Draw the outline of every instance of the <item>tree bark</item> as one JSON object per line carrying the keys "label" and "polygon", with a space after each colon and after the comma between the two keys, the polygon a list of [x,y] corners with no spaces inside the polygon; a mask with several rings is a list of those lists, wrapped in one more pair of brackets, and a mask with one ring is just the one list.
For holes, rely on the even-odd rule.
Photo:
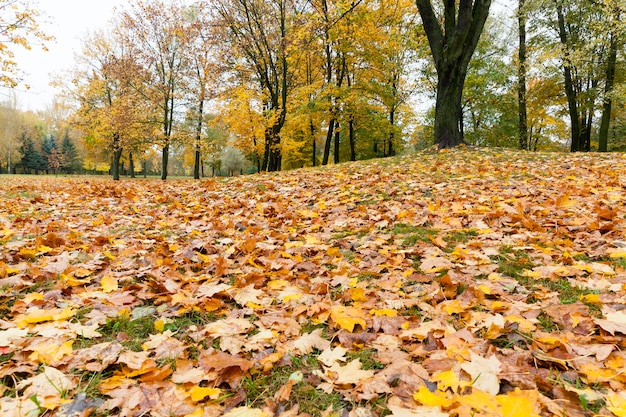
{"label": "tree bark", "polygon": [[329,161],[330,152],[335,124],[335,119],[331,118],[329,122],[325,144],[324,149],[323,157],[322,161],[322,165],[327,165]]}
{"label": "tree bark", "polygon": [[570,148],[571,152],[576,152],[581,150],[581,135],[580,120],[577,101],[577,96],[573,81],[572,72],[572,65],[570,60],[568,40],[568,34],[566,29],[565,18],[563,11],[563,7],[560,0],[555,0],[556,6],[560,40],[564,50],[563,64],[564,84],[568,105],[568,110],[570,118],[571,128],[571,144]]}
{"label": "tree bark", "polygon": [[356,146],[355,141],[356,143],[354,124],[354,116],[350,114],[348,129],[349,127],[349,134],[350,156],[350,161],[356,161],[356,150],[355,148]]}
{"label": "tree bark", "polygon": [[111,167],[113,180],[118,181],[120,180],[120,161],[122,153],[122,148],[119,143],[120,141],[118,134],[114,134],[113,144],[114,144],[112,163]]}
{"label": "tree bark", "polygon": [[136,179],[135,172],[135,168],[134,164],[133,151],[129,152],[129,165],[130,177],[134,179],[135,177]]}
{"label": "tree bark", "polygon": [[167,175],[169,156],[169,143],[167,143],[162,149],[162,168],[161,177],[162,181],[167,179]]}
{"label": "tree bark", "polygon": [[[603,106],[601,123],[599,135],[599,146],[598,150],[605,153],[608,149],[608,139],[612,108],[612,99],[611,95],[613,91],[614,86],[618,47],[617,35],[612,31],[610,35],[610,40],[609,53],[606,70],[606,77],[603,102]],[[620,15],[618,6],[616,5],[613,11],[616,23],[620,21]]]}
{"label": "tree bark", "polygon": [[436,68],[438,77],[435,122],[435,143],[440,149],[453,147],[463,143],[463,127],[461,102],[464,83],[469,63],[477,45],[489,13],[491,0],[444,0],[444,6],[442,27],[430,0],[415,0],[417,5],[428,40]]}
{"label": "tree bark", "polygon": [[518,53],[518,83],[517,87],[518,97],[518,130],[519,146],[521,150],[529,150],[528,130],[527,121],[527,99],[526,76],[527,63],[526,28],[526,13],[525,6],[526,0],[519,0],[518,9],[519,46]]}
{"label": "tree bark", "polygon": [[338,164],[340,161],[340,134],[339,123],[335,122],[336,128],[335,126],[334,139],[334,143],[333,162],[334,164]]}

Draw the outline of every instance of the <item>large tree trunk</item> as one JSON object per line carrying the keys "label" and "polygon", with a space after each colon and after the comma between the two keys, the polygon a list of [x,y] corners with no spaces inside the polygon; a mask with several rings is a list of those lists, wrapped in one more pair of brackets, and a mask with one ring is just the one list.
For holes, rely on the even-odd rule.
{"label": "large tree trunk", "polygon": [[518,55],[518,83],[517,87],[518,93],[518,114],[519,118],[518,125],[518,130],[519,146],[521,150],[528,150],[529,146],[527,120],[527,99],[526,76],[526,67],[527,63],[526,54],[526,15],[525,4],[526,0],[519,0],[518,7],[519,46]]}
{"label": "large tree trunk", "polygon": [[[612,99],[611,95],[613,91],[615,77],[616,63],[618,48],[617,36],[611,32],[610,39],[609,55],[606,70],[606,76],[602,115],[599,137],[599,146],[598,150],[605,153],[608,149],[608,137],[611,118],[612,106]],[[619,8],[615,14],[617,18],[616,21],[619,21]]]}
{"label": "large tree trunk", "polygon": [[436,143],[439,149],[451,148],[463,143],[462,128],[462,114],[459,110],[461,106],[462,91],[464,82],[464,77],[453,69],[449,72],[439,73],[438,80],[436,107],[435,130]]}
{"label": "large tree trunk", "polygon": [[438,78],[435,123],[435,143],[441,149],[456,146],[464,142],[461,100],[466,73],[472,56],[475,50],[489,13],[491,0],[444,0],[443,16],[438,17],[435,13],[431,0],[415,0],[417,5],[428,40],[437,71]]}

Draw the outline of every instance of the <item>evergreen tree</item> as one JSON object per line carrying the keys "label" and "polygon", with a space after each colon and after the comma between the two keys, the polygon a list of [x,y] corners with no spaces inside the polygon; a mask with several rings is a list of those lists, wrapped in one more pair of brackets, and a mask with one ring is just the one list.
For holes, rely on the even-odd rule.
{"label": "evergreen tree", "polygon": [[43,149],[41,153],[43,158],[43,162],[40,169],[46,170],[46,174],[51,168],[48,162],[51,158],[56,158],[58,151],[58,147],[56,139],[53,135],[49,135],[43,139],[41,148]]}
{"label": "evergreen tree", "polygon": [[66,133],[61,143],[61,154],[63,163],[61,168],[67,173],[70,174],[74,173],[80,170],[81,165],[78,157],[78,153],[76,148],[74,144]]}
{"label": "evergreen tree", "polygon": [[19,150],[22,156],[20,163],[20,165],[25,173],[29,173],[30,174],[32,170],[36,170],[38,160],[41,156],[37,150],[35,149],[34,142],[30,136],[28,136],[26,132],[22,132],[20,139],[22,143]]}

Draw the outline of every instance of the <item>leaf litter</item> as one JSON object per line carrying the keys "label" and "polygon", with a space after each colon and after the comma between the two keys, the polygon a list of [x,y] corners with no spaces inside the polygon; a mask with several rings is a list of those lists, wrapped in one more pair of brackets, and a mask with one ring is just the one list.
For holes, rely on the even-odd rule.
{"label": "leaf litter", "polygon": [[120,181],[86,178],[12,177],[2,182],[0,214],[0,412],[2,416],[304,416],[592,416],[626,416],[626,297],[626,255],[625,216],[626,158],[619,154],[550,154],[487,150],[460,149],[281,173],[198,181]]}

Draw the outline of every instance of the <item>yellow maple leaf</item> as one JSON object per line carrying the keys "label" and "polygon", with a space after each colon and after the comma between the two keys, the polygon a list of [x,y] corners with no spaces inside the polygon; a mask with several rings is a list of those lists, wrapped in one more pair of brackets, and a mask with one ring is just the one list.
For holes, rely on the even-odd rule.
{"label": "yellow maple leaf", "polygon": [[348,307],[341,305],[336,305],[331,308],[330,316],[334,323],[340,327],[352,333],[356,325],[358,325],[365,329],[367,328],[367,324],[363,318],[364,316],[362,311],[353,307]]}
{"label": "yellow maple leaf", "polygon": [[457,397],[456,401],[473,409],[478,410],[487,415],[501,416],[505,415],[501,412],[502,406],[495,396],[477,389],[473,389],[471,394]]}
{"label": "yellow maple leaf", "polygon": [[417,392],[413,394],[414,400],[425,406],[440,406],[445,408],[451,405],[452,400],[447,398],[445,393],[440,391],[431,392],[426,386],[421,386]]}
{"label": "yellow maple leaf", "polygon": [[56,343],[42,344],[34,348],[32,353],[27,357],[32,361],[47,364],[61,360],[64,357],[72,353],[73,340],[69,340],[60,345]]}
{"label": "yellow maple leaf", "polygon": [[154,322],[154,326],[155,330],[161,333],[164,331],[165,327],[165,320],[163,319],[159,319]]}
{"label": "yellow maple leaf", "polygon": [[190,390],[188,392],[192,401],[197,402],[201,401],[208,397],[211,399],[217,399],[221,393],[221,390],[218,388],[212,388],[195,386]]}
{"label": "yellow maple leaf", "polygon": [[108,293],[113,292],[118,290],[118,280],[115,278],[108,275],[105,275],[101,280],[101,284],[102,290],[103,292]]}
{"label": "yellow maple leaf", "polygon": [[374,316],[379,316],[396,317],[397,315],[397,311],[392,309],[372,309],[371,311],[370,309],[370,314]]}
{"label": "yellow maple leaf", "polygon": [[509,417],[540,417],[540,414],[536,413],[536,409],[538,400],[538,391],[529,390],[523,391],[517,388],[515,390],[505,395],[498,395],[497,399],[502,408],[502,415]]}
{"label": "yellow maple leaf", "polygon": [[75,310],[69,307],[65,309],[58,309],[44,310],[36,308],[31,308],[24,314],[19,316],[15,319],[18,328],[23,328],[31,324],[40,323],[50,321],[59,321],[68,319],[74,314]]}
{"label": "yellow maple leaf", "polygon": [[201,407],[194,409],[194,412],[185,415],[184,417],[203,417],[204,415],[204,409]]}
{"label": "yellow maple leaf", "polygon": [[460,385],[460,380],[457,374],[452,370],[447,370],[449,371],[444,371],[437,374],[433,376],[432,380],[437,383],[440,391],[446,391],[449,387],[455,393]]}
{"label": "yellow maple leaf", "polygon": [[618,394],[612,393],[607,398],[607,409],[618,417],[626,417],[626,398]]}

